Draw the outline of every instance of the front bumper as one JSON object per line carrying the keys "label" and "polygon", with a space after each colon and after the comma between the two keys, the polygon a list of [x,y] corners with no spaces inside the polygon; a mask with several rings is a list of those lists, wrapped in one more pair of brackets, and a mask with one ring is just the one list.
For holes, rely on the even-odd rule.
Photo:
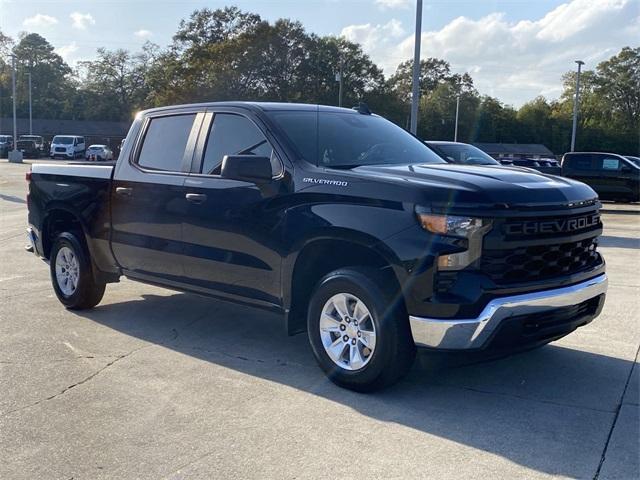
{"label": "front bumper", "polygon": [[50,152],[50,158],[55,159],[53,158],[59,157],[63,157],[73,159],[75,156],[75,152],[70,152],[64,151],[66,152]]}
{"label": "front bumper", "polygon": [[503,328],[509,321],[516,318],[521,319],[527,316],[543,318],[545,314],[550,314],[566,307],[574,307],[596,299],[597,309],[592,311],[581,311],[578,325],[573,318],[565,322],[568,326],[568,333],[580,325],[586,323],[597,316],[602,306],[608,283],[606,273],[571,286],[536,292],[496,298],[490,301],[476,318],[460,319],[447,319],[409,316],[410,326],[416,346],[447,350],[473,350],[485,348],[497,332]]}

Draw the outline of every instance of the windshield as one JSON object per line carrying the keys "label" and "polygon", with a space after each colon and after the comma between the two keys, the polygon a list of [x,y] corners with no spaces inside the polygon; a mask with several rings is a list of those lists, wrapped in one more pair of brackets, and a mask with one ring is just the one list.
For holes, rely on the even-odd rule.
{"label": "windshield", "polygon": [[66,136],[57,136],[53,138],[52,143],[56,144],[60,144],[67,145],[72,144],[74,140],[74,137]]}
{"label": "windshield", "polygon": [[640,157],[630,156],[625,156],[625,158],[632,162],[635,165],[639,167],[640,167]]}
{"label": "windshield", "polygon": [[381,117],[361,114],[308,111],[277,111],[269,113],[270,118],[282,129],[302,158],[316,165],[337,168],[350,168],[365,165],[421,163],[446,163],[424,144],[401,128]]}
{"label": "windshield", "polygon": [[478,148],[471,145],[459,143],[444,144],[427,142],[430,147],[448,161],[452,163],[462,164],[485,165],[498,165],[500,163]]}

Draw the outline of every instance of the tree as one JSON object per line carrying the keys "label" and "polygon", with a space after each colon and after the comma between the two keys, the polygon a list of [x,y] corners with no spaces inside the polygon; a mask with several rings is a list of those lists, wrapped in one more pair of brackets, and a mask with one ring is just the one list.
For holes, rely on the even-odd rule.
{"label": "tree", "polygon": [[551,114],[552,110],[551,106],[544,97],[540,96],[535,99],[524,104],[517,112],[517,119],[520,125],[521,133],[519,137],[519,141],[525,143],[545,143],[552,137],[553,121]]}
{"label": "tree", "polygon": [[[455,129],[456,100],[458,92],[455,86],[449,83],[441,83],[431,92],[421,97],[419,113],[418,136],[425,139],[436,140],[453,140]],[[473,92],[461,92],[460,97],[458,128],[458,141],[465,142],[471,139],[476,121],[476,114],[480,101],[478,96]]]}
{"label": "tree", "polygon": [[640,126],[640,47],[636,48],[624,47],[620,53],[597,65],[597,92],[609,107],[612,115],[618,119],[625,130],[632,131],[637,131]]}
{"label": "tree", "polygon": [[173,38],[175,46],[181,50],[188,51],[192,55],[201,49],[205,49],[212,44],[222,43],[252,32],[261,24],[262,20],[259,15],[241,11],[236,6],[213,10],[206,8],[192,12],[189,21],[181,20],[178,30]]}
{"label": "tree", "polygon": [[215,10],[205,9],[195,11],[187,22],[182,22],[171,47],[157,58],[156,64],[149,70],[151,103],[155,104],[177,99],[184,101],[241,100],[294,101],[336,104],[338,96],[338,85],[334,77],[342,60],[344,67],[345,102],[355,103],[376,91],[375,100],[381,100],[379,94],[385,83],[381,70],[374,64],[358,45],[337,37],[320,37],[308,34],[300,23],[281,18],[271,25],[257,15],[244,12],[234,7]]}
{"label": "tree", "polygon": [[332,105],[338,105],[339,85],[336,76],[339,72],[341,62],[343,67],[343,105],[348,106],[356,105],[360,101],[367,101],[368,96],[377,99],[377,95],[385,86],[384,77],[381,71],[362,50],[361,46],[343,38],[329,36],[325,37],[314,37],[310,62],[308,66],[308,82],[312,88],[307,101]]}
{"label": "tree", "polygon": [[0,31],[0,118],[2,118],[4,113],[10,110],[10,98],[11,93],[10,89],[11,75],[11,65],[9,57],[13,47],[13,39]]}
{"label": "tree", "polygon": [[477,127],[476,131],[472,135],[472,141],[485,142],[508,143],[518,143],[519,129],[515,110],[511,107],[503,105],[499,100],[485,95],[481,100],[476,117]]}
{"label": "tree", "polygon": [[18,102],[19,116],[26,116],[28,112],[27,94],[28,82],[27,72],[31,72],[32,82],[33,116],[43,118],[63,118],[74,115],[71,106],[76,89],[76,85],[72,77],[72,70],[54,50],[53,46],[39,34],[31,33],[23,36],[13,49],[13,53],[16,57],[17,65],[17,99],[25,99]]}
{"label": "tree", "polygon": [[144,107],[144,103],[148,94],[148,86],[146,80],[146,75],[155,56],[156,47],[148,42],[143,48],[142,52],[134,54],[122,49],[111,51],[101,48],[97,50],[97,58],[92,61],[81,62],[80,67],[84,72],[81,91],[91,104],[90,108],[86,108],[86,118],[108,120],[130,120],[133,111]]}
{"label": "tree", "polygon": [[[451,85],[456,93],[466,92],[467,93],[475,92],[472,78],[467,73],[461,74],[452,74],[450,65],[447,61],[435,58],[428,58],[420,61],[420,71],[419,76],[420,92],[420,96],[426,96],[437,88],[441,83],[447,83]],[[396,71],[388,80],[389,85],[394,92],[405,102],[411,102],[413,71],[413,60],[407,60],[399,65]]]}
{"label": "tree", "polygon": [[[584,71],[581,76],[580,99],[580,106],[578,114],[578,131],[576,143],[579,150],[610,151],[625,154],[638,154],[640,146],[640,48],[625,47],[616,55],[598,64],[595,71],[591,70]],[[552,142],[554,151],[563,152],[569,148],[570,132],[575,89],[576,72],[569,72],[563,77],[564,89],[560,99],[552,108],[552,115],[556,124]],[[564,135],[560,141],[556,136],[558,130],[562,130]]]}

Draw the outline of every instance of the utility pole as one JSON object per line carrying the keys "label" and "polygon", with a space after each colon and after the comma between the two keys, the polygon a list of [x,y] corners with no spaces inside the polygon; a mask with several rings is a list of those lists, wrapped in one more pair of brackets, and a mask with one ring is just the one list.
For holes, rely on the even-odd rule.
{"label": "utility pole", "polygon": [[454,138],[454,142],[457,142],[458,134],[458,128],[459,110],[460,96],[459,93],[456,97],[456,104],[455,123]]}
{"label": "utility pole", "polygon": [[17,125],[16,102],[16,55],[11,55],[12,63],[12,90],[13,112],[13,152],[17,151]]}
{"label": "utility pole", "polygon": [[31,71],[27,72],[28,78],[28,88],[29,110],[29,134],[31,135],[33,134],[32,123],[32,80]]}
{"label": "utility pole", "polygon": [[339,63],[339,72],[338,76],[339,86],[339,91],[338,106],[342,108],[343,96],[343,85],[344,67],[344,63],[343,56],[341,53]]}
{"label": "utility pole", "polygon": [[416,7],[415,43],[414,48],[414,59],[413,68],[412,91],[411,118],[411,125],[410,130],[414,135],[417,134],[417,123],[419,99],[420,58],[421,33],[422,13],[422,0],[417,0]]}
{"label": "utility pole", "polygon": [[12,54],[11,56],[12,60],[12,82],[13,104],[13,150],[9,153],[8,157],[10,162],[22,163],[22,153],[17,148],[17,126],[16,103],[16,56]]}
{"label": "utility pole", "polygon": [[577,126],[577,120],[579,104],[579,96],[580,82],[581,66],[584,65],[584,62],[580,60],[576,60],[575,62],[578,66],[576,81],[576,89],[574,101],[573,112],[573,122],[572,129],[571,146],[570,150],[571,152],[575,151],[575,145]]}

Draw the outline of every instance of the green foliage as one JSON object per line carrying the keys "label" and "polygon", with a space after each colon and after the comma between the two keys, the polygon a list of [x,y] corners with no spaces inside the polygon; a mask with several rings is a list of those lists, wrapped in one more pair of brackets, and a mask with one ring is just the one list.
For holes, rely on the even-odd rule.
{"label": "green foliage", "polygon": [[97,58],[92,61],[80,62],[79,67],[84,74],[79,92],[80,96],[86,103],[85,118],[97,120],[106,118],[125,119],[131,117],[132,111],[143,107],[149,91],[146,81],[146,76],[154,57],[154,46],[149,44],[144,47],[142,52],[134,55],[123,49],[108,51],[102,48],[97,50]]}
{"label": "green foliage", "polygon": [[[34,117],[116,120],[130,120],[137,110],[163,105],[203,101],[246,100],[337,104],[339,85],[335,78],[342,64],[345,107],[366,101],[372,110],[406,128],[409,123],[413,64],[411,60],[400,63],[395,73],[387,79],[358,44],[333,36],[319,36],[308,33],[300,22],[283,19],[270,23],[255,14],[232,7],[217,9],[204,8],[193,12],[189,18],[181,21],[172,42],[165,50],[147,42],[140,52],[99,49],[94,60],[79,63],[75,73],[42,36],[33,33],[23,35],[17,43],[0,32],[0,115],[10,112],[10,52],[17,56],[18,115],[24,117],[27,112],[27,71],[32,73]],[[429,139],[452,140],[454,135],[456,100],[459,96],[458,140],[465,142],[543,143],[559,155],[569,148],[575,87],[575,71],[563,76],[564,90],[559,99],[553,102],[539,96],[516,110],[494,98],[479,95],[469,73],[452,73],[450,64],[442,59],[428,58],[420,61],[420,82],[419,137]],[[638,154],[640,147],[640,48],[625,47],[617,55],[582,73],[577,148],[583,150],[607,150],[625,154]]]}
{"label": "green foliage", "polygon": [[[37,100],[33,102],[33,116],[46,116],[50,118],[66,118],[74,115],[71,107],[76,88],[76,83],[72,77],[72,70],[54,50],[52,46],[41,36],[34,33],[30,33],[23,36],[11,50],[16,57],[16,78],[17,98],[28,99],[28,71],[32,75],[32,97]],[[10,93],[11,84],[10,59],[7,58],[6,66],[3,70],[2,79],[2,91]],[[9,112],[11,108],[9,95],[2,95],[2,112]],[[28,115],[28,102],[19,102],[17,115],[22,116]],[[6,44],[10,44],[10,40],[5,40]]]}

